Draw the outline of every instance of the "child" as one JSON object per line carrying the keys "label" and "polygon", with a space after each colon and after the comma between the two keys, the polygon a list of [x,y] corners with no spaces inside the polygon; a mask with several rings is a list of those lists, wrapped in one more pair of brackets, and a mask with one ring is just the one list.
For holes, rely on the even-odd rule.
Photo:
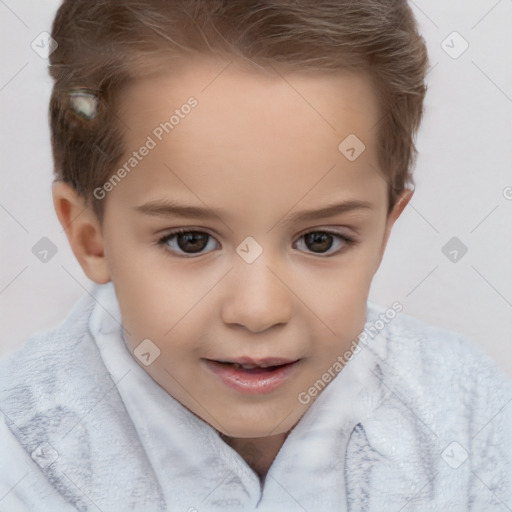
{"label": "child", "polygon": [[456,333],[428,326],[404,314],[399,300],[387,308],[368,302],[369,289],[394,224],[412,196],[413,139],[422,117],[427,54],[406,0],[255,0],[240,2],[225,0],[65,0],[55,19],[52,36],[59,45],[50,58],[54,84],[50,112],[56,179],[53,186],[54,207],[80,265],[96,286],[55,330],[35,336],[0,366],[0,509],[8,511],[321,511],[512,510],[512,384],[481,350]]}

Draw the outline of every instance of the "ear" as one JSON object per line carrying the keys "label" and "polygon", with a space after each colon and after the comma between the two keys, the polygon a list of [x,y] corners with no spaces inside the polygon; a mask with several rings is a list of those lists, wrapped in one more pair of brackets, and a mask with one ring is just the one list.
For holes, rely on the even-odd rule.
{"label": "ear", "polygon": [[58,218],[65,232],[73,252],[85,273],[91,280],[99,284],[108,283],[110,279],[105,253],[103,236],[100,222],[93,210],[88,206],[83,198],[77,195],[73,187],[62,181],[55,181],[52,186],[53,203]]}
{"label": "ear", "polygon": [[400,194],[395,203],[394,207],[387,217],[386,222],[385,231],[379,255],[378,263],[375,269],[375,273],[380,266],[391,232],[393,226],[395,222],[399,217],[402,213],[405,208],[410,201],[414,193],[414,189],[409,189],[405,188]]}

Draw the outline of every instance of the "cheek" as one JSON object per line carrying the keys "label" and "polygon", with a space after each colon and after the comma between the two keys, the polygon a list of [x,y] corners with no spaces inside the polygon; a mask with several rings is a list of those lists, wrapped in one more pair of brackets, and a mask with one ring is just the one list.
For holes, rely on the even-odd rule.
{"label": "cheek", "polygon": [[118,299],[125,327],[132,335],[131,339],[133,343],[140,338],[148,338],[164,342],[174,336],[184,328],[193,332],[195,326],[200,324],[200,319],[213,298],[213,294],[207,294],[208,290],[215,284],[214,276],[202,276],[197,272],[178,271],[165,265],[160,262],[159,266],[147,262],[143,264],[134,257],[132,261],[118,259],[116,264],[117,268],[113,281]]}
{"label": "cheek", "polygon": [[331,334],[337,342],[345,341],[358,335],[364,326],[366,314],[366,304],[368,293],[368,287],[366,283],[356,279],[352,273],[344,282],[342,282],[329,293],[324,295],[323,300],[323,307],[325,322],[335,334]]}
{"label": "cheek", "polygon": [[155,327],[161,323],[167,309],[166,302],[167,298],[158,287],[163,287],[162,279],[158,279],[160,273],[152,265],[148,263],[143,253],[135,243],[129,243],[128,239],[119,236],[118,240],[112,239],[108,252],[108,263],[112,280],[121,312],[125,329],[131,334],[130,341],[135,343],[139,337],[146,337],[150,338],[156,334]]}
{"label": "cheek", "polygon": [[322,322],[318,323],[319,335],[321,330],[322,336],[328,344],[338,345],[343,344],[357,337],[363,328],[366,318],[366,305],[373,274],[371,266],[374,257],[370,253],[366,256],[358,254],[341,262],[339,266],[330,269],[321,275],[317,275],[317,286],[311,286],[311,282],[304,282],[302,286],[304,297],[308,297],[306,303],[312,311],[314,311]]}

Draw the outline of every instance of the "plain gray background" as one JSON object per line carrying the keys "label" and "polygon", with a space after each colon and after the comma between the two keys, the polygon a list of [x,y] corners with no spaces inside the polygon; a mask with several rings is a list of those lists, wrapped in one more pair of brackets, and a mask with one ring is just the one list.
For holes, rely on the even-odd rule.
{"label": "plain gray background", "polygon": [[[512,31],[512,0],[416,0],[410,3],[427,43],[431,62],[424,120],[416,143],[420,153],[415,172],[417,188],[414,197],[395,226],[384,260],[372,286],[370,299],[387,306],[398,300],[404,305],[404,312],[436,325],[460,332],[475,341],[512,376]],[[49,32],[59,0],[0,0],[0,32],[2,40],[2,62],[0,80],[2,158],[0,204],[0,223],[2,231],[2,263],[0,271],[0,317],[2,324],[0,356],[18,348],[32,333],[50,328],[61,322],[75,303],[92,286],[73,256],[54,212],[51,197],[52,168],[47,113],[51,84],[47,71],[47,60],[36,53],[31,46],[45,30]],[[58,252],[46,262],[40,261],[31,250],[44,236],[50,239]],[[452,247],[442,249],[455,236],[459,247],[456,262]],[[461,257],[460,243],[467,247],[467,253]]]}

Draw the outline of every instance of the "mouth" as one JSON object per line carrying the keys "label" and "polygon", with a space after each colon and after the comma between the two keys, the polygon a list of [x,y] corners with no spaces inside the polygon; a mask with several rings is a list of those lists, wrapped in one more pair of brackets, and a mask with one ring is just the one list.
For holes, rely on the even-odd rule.
{"label": "mouth", "polygon": [[280,358],[274,358],[254,359],[247,357],[241,357],[234,360],[212,360],[221,364],[232,365],[237,368],[241,368],[245,370],[258,369],[272,369],[289,364],[296,362],[297,360],[288,359]]}
{"label": "mouth", "polygon": [[242,394],[262,394],[269,393],[282,386],[285,382],[289,380],[300,363],[300,360],[294,360],[278,358],[268,358],[260,360],[256,360],[248,358],[241,358],[232,361],[204,359],[204,362],[209,371],[219,378],[224,385]]}

